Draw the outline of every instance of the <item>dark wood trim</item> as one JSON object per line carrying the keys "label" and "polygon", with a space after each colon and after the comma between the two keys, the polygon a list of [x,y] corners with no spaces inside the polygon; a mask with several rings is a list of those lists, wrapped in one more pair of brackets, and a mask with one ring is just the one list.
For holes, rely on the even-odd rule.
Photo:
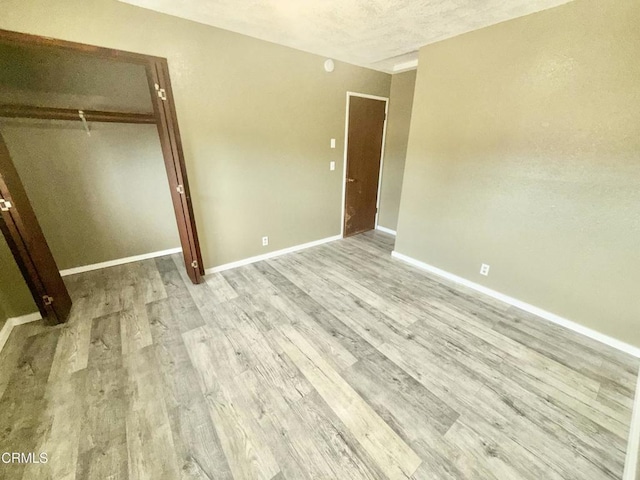
{"label": "dark wood trim", "polygon": [[79,111],[82,111],[86,121],[97,122],[125,123],[140,124],[155,124],[157,120],[156,116],[152,113],[117,112],[111,111],[99,111],[89,110],[45,107],[11,104],[0,104],[0,117],[15,118],[25,118],[76,121],[80,121]]}
{"label": "dark wood trim", "polygon": [[0,29],[0,43],[29,47],[46,47],[73,51],[82,54],[127,63],[132,63],[145,65],[150,62],[162,58],[153,56],[80,43],[73,42],[54,38]]}
{"label": "dark wood trim", "polygon": [[[180,140],[171,87],[168,77],[168,70],[166,62],[157,61],[147,67],[147,76],[154,100],[154,110],[159,119],[157,125],[171,192],[173,206],[177,217],[185,220],[178,223],[179,234],[183,248],[183,255],[187,273],[193,283],[201,283],[204,270],[196,227],[188,180]],[[158,95],[158,89],[162,89],[162,96]],[[197,262],[196,267],[192,266],[193,262]]]}
{"label": "dark wood trim", "polygon": [[205,274],[204,264],[202,259],[201,250],[193,207],[192,200],[180,133],[172,88],[171,83],[168,63],[166,59],[162,58],[155,62],[167,95],[166,109],[171,126],[169,130],[174,148],[174,157],[176,165],[177,174],[181,179],[185,192],[183,196],[185,215],[190,227],[189,229],[194,259],[198,262],[198,270],[201,276]]}

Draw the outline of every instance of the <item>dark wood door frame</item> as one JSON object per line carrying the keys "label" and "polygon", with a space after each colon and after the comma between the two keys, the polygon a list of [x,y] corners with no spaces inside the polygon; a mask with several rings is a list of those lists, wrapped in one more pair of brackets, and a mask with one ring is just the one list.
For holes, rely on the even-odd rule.
{"label": "dark wood door frame", "polygon": [[388,115],[389,97],[384,97],[347,91],[346,96],[345,132],[342,188],[342,199],[341,222],[341,236],[345,237],[346,215],[346,191],[348,164],[348,151],[349,123],[350,101],[351,97],[361,97],[385,102],[385,120],[383,126],[383,132],[380,156],[379,173],[376,201],[376,206],[377,210],[375,218],[375,226],[377,229],[378,223],[383,167]]}
{"label": "dark wood door frame", "polygon": [[146,66],[150,90],[155,99],[154,106],[154,112],[158,120],[157,124],[175,212],[178,223],[179,232],[187,273],[194,284],[200,283],[205,273],[201,253],[186,168],[169,74],[167,59],[158,59]]}
{"label": "dark wood door frame", "polygon": [[[157,126],[170,188],[171,197],[175,213],[188,275],[194,283],[201,283],[204,270],[182,146],[172,89],[170,81],[168,64],[165,58],[107,48],[0,29],[0,43],[29,47],[37,47],[60,50],[67,50],[93,57],[98,57],[112,61],[137,64],[145,67],[154,113],[154,122]],[[37,288],[37,268],[25,264],[24,259],[13,250],[14,256],[39,306],[41,302],[41,292]],[[10,245],[17,245],[26,239],[14,238],[18,233],[3,227],[3,233],[8,239]]]}

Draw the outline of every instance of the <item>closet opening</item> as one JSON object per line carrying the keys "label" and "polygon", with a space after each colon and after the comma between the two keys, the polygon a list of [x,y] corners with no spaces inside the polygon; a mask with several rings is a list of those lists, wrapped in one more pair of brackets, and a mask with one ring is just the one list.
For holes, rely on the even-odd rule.
{"label": "closet opening", "polygon": [[131,258],[148,256],[181,249],[187,274],[193,283],[200,283],[204,272],[171,86],[167,61],[162,58],[0,30],[0,228],[43,318],[50,324],[65,322],[71,307],[71,301],[62,276]]}

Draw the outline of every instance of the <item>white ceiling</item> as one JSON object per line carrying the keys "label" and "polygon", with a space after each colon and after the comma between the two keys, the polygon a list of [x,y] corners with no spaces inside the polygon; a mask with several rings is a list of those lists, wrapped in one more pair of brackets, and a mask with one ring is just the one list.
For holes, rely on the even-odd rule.
{"label": "white ceiling", "polygon": [[567,3],[572,0],[119,0],[127,3],[221,28],[342,61],[391,73],[414,68],[417,63],[417,51],[421,46],[511,19]]}

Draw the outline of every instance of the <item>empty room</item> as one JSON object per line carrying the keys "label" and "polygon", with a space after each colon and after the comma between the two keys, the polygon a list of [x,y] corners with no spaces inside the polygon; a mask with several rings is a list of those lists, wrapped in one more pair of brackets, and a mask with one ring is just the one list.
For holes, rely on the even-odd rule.
{"label": "empty room", "polygon": [[0,0],[0,480],[305,480],[396,479],[433,480],[640,480],[640,2],[636,0],[181,0]]}

